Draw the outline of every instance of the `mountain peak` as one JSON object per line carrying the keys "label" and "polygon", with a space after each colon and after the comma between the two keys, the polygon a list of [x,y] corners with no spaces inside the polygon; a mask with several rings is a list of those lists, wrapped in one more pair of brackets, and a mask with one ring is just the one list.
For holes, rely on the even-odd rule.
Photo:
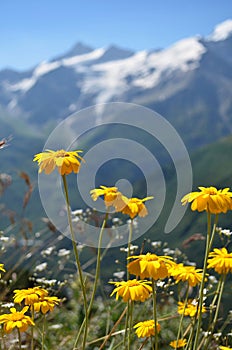
{"label": "mountain peak", "polygon": [[86,54],[91,52],[95,49],[94,48],[87,45],[81,42],[77,42],[69,51],[62,55],[54,58],[53,61],[60,60],[60,59],[69,58],[75,56]]}
{"label": "mountain peak", "polygon": [[118,46],[114,45],[111,45],[106,48],[104,53],[100,59],[100,61],[101,63],[109,61],[119,60],[127,58],[133,55],[135,53],[131,50],[122,48]]}
{"label": "mountain peak", "polygon": [[230,36],[232,35],[232,20],[230,19],[227,20],[221,23],[216,26],[213,32],[209,37],[209,40],[214,41],[221,41],[226,39]]}
{"label": "mountain peak", "polygon": [[77,42],[66,55],[67,56],[73,56],[85,54],[90,52],[94,50],[95,49],[87,45],[82,43],[83,42]]}

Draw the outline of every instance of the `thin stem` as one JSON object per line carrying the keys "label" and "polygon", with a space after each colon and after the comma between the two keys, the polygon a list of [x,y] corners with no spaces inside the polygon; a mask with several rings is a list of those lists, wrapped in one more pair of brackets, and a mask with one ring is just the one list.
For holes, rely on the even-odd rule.
{"label": "thin stem", "polygon": [[[142,350],[142,349],[145,345],[147,342],[149,338],[147,337],[141,345],[138,350]],[[151,343],[151,348],[153,345],[152,344],[152,340]],[[152,350],[153,350],[153,349],[152,348]]]}
{"label": "thin stem", "polygon": [[213,242],[214,239],[217,226],[218,220],[219,215],[217,213],[215,216],[214,223],[213,227],[210,241],[209,245],[209,249],[208,254],[210,250],[211,250]]}
{"label": "thin stem", "polygon": [[[68,188],[66,178],[66,174],[62,175],[63,183],[65,192],[65,196],[67,209],[68,220],[70,229],[72,243],[76,262],[78,269],[81,286],[84,301],[85,319],[85,327],[82,346],[83,350],[85,350],[85,346],[87,338],[88,328],[88,309],[86,291],[84,283],[83,274],[80,261],[79,255],[76,244],[75,237],[73,229],[72,221],[71,217],[70,204],[68,192]],[[75,341],[74,348],[74,350],[77,344]]]}
{"label": "thin stem", "polygon": [[[32,325],[31,330],[31,350],[34,350],[34,328]],[[31,312],[32,318],[31,316],[33,323],[34,321],[34,307],[35,306],[31,305]]]}
{"label": "thin stem", "polygon": [[[128,262],[128,258],[132,255],[131,254],[130,248],[132,239],[133,231],[133,219],[131,219],[129,227],[128,243],[127,252],[127,260]],[[129,278],[129,273],[127,269],[127,281]]]}
{"label": "thin stem", "polygon": [[41,350],[44,350],[44,346],[45,336],[45,331],[46,317],[44,313],[43,317],[43,321],[42,332],[42,346]]}
{"label": "thin stem", "polygon": [[201,341],[197,349],[197,350],[201,350],[202,348],[202,346],[204,342],[204,336],[201,340]]}
{"label": "thin stem", "polygon": [[207,265],[207,261],[210,247],[211,237],[211,214],[208,210],[207,213],[207,235],[205,252],[204,261],[203,271],[201,285],[200,284],[199,299],[198,306],[196,314],[195,319],[198,317],[196,333],[194,345],[193,350],[196,350],[198,346],[198,340],[199,338],[202,321],[202,314],[203,298],[206,273]]}
{"label": "thin stem", "polygon": [[96,268],[94,285],[91,299],[89,304],[88,311],[88,317],[90,313],[93,303],[97,288],[97,286],[100,274],[101,253],[101,248],[103,232],[105,228],[107,220],[108,220],[108,211],[105,216],[105,218],[103,222],[99,236],[98,246],[97,259]]}
{"label": "thin stem", "polygon": [[153,294],[152,292],[153,300],[153,316],[154,320],[155,336],[155,350],[158,350],[158,337],[157,320],[157,295],[155,282],[153,278],[152,279],[152,288]]}
{"label": "thin stem", "polygon": [[[150,337],[151,349],[152,350],[154,350],[154,346],[153,342],[152,337]],[[147,337],[147,339],[148,339],[148,338]]]}
{"label": "thin stem", "polygon": [[129,321],[130,305],[130,300],[128,300],[127,305],[127,311],[126,316],[125,327],[124,340],[123,345],[124,343],[124,349],[128,348],[126,346],[126,342],[128,335],[128,327]]}
{"label": "thin stem", "polygon": [[3,342],[3,350],[6,350],[6,345],[5,341],[4,332],[3,328],[1,328],[1,338]]}
{"label": "thin stem", "polygon": [[[128,337],[128,328],[130,316],[131,310],[131,306],[130,301],[128,301],[127,306],[127,311],[125,325],[124,342],[124,347],[126,350],[126,340],[128,340],[128,345],[130,342],[130,333]],[[129,227],[128,243],[127,252],[127,261],[131,254],[130,253],[130,248],[132,239],[133,229],[133,219],[131,219]],[[127,281],[129,278],[129,272],[127,269]]]}
{"label": "thin stem", "polygon": [[17,327],[18,334],[19,346],[19,350],[21,350],[22,349],[21,344],[22,346],[21,335],[20,331]]}
{"label": "thin stem", "polygon": [[100,350],[102,350],[104,347],[106,343],[111,336],[114,332],[114,331],[118,325],[121,321],[127,311],[127,306],[123,311],[119,318],[114,325],[110,333],[106,336],[104,341],[101,345],[99,349]]}
{"label": "thin stem", "polygon": [[221,304],[221,300],[224,288],[225,281],[226,277],[226,274],[223,274],[220,278],[219,285],[220,283],[220,288],[218,298],[216,309],[214,316],[213,321],[209,329],[210,334],[204,347],[204,349],[208,349],[208,346],[212,338],[212,337],[217,320],[219,312],[219,311]]}
{"label": "thin stem", "polygon": [[213,318],[213,312],[215,305],[217,299],[220,292],[221,284],[221,278],[218,282],[217,288],[215,292],[214,297],[211,304],[210,305],[210,311],[209,324],[208,322],[210,328],[210,326],[211,326]]}
{"label": "thin stem", "polygon": [[186,293],[186,297],[185,298],[183,311],[181,315],[181,318],[179,323],[179,327],[177,337],[177,345],[178,343],[179,338],[180,340],[180,336],[182,329],[182,325],[184,317],[185,310],[188,302],[189,288],[189,283],[187,289]]}
{"label": "thin stem", "polygon": [[128,350],[130,350],[131,340],[132,327],[133,321],[133,308],[134,304],[132,300],[131,299],[130,307],[129,320],[129,324],[128,339]]}
{"label": "thin stem", "polygon": [[[98,245],[97,259],[96,268],[94,285],[92,294],[91,298],[87,312],[87,317],[88,319],[91,311],[95,296],[97,288],[98,281],[100,273],[101,253],[101,247],[103,232],[105,228],[107,220],[108,220],[108,212],[107,212],[100,231]],[[77,336],[74,345],[74,349],[75,349],[77,345],[84,326],[86,322],[86,318],[85,318],[81,325]]]}
{"label": "thin stem", "polygon": [[191,318],[191,321],[184,334],[184,338],[185,337],[190,329],[191,329],[187,344],[186,345],[184,349],[191,349],[191,346],[193,337],[194,329],[194,325],[195,325],[193,320]]}

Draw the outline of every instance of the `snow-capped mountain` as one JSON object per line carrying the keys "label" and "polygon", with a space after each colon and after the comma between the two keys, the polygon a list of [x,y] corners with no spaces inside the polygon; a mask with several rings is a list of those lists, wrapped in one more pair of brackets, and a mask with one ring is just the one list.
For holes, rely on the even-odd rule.
{"label": "snow-capped mountain", "polygon": [[[17,72],[9,69],[0,71],[0,104],[10,115],[24,119],[28,122],[41,125],[53,120],[59,120],[80,109],[95,104],[116,101],[132,102],[145,105],[159,112],[173,124],[190,146],[204,143],[232,132],[232,20],[227,20],[217,26],[212,34],[206,38],[198,36],[184,39],[163,50],[134,52],[114,46],[95,49],[80,43],[76,45],[67,53],[51,60],[42,62],[33,69],[26,72]],[[200,130],[205,130],[209,130],[207,137],[199,137]],[[198,127],[198,133],[192,131]]]}

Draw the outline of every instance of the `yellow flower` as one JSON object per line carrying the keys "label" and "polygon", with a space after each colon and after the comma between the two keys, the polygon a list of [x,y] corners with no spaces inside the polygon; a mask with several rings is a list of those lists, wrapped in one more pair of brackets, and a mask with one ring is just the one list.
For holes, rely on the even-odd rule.
{"label": "yellow flower", "polygon": [[110,296],[111,296],[116,293],[116,299],[118,300],[119,296],[121,296],[122,297],[124,302],[127,302],[128,300],[132,300],[144,302],[150,295],[152,291],[152,287],[149,285],[151,282],[143,280],[138,280],[134,279],[132,280],[116,282],[109,282],[115,284],[116,288],[113,291]]}
{"label": "yellow flower", "polygon": [[18,328],[20,332],[22,332],[26,331],[29,325],[35,325],[31,318],[28,316],[24,315],[27,311],[29,306],[25,306],[21,311],[16,311],[16,309],[14,308],[10,308],[11,314],[4,314],[0,316],[0,324],[4,323],[4,331],[5,333],[9,333],[16,327]]}
{"label": "yellow flower", "polygon": [[219,346],[220,350],[231,350],[231,348],[226,346]]}
{"label": "yellow flower", "polygon": [[213,268],[217,273],[222,274],[227,274],[230,272],[232,272],[232,253],[228,253],[227,249],[223,247],[222,249],[215,248],[214,251],[209,253],[208,264],[207,268]]}
{"label": "yellow flower", "polygon": [[232,209],[232,192],[229,192],[229,188],[222,189],[218,190],[214,187],[198,187],[200,190],[200,192],[192,192],[184,196],[181,201],[183,206],[189,202],[192,202],[191,207],[192,211],[198,210],[199,212],[206,211],[213,214],[226,213],[227,211]]}
{"label": "yellow flower", "polygon": [[172,258],[168,256],[158,256],[155,254],[147,253],[146,255],[132,256],[131,255],[128,259],[134,258],[137,259],[127,264],[127,266],[129,273],[139,276],[143,279],[146,278],[152,278],[156,280],[166,278],[169,274],[169,268],[175,264],[175,263],[171,261]]}
{"label": "yellow flower", "polygon": [[112,187],[100,186],[100,188],[98,189],[94,189],[90,191],[91,196],[94,201],[95,201],[101,196],[103,196],[106,207],[114,206],[116,210],[116,211],[120,211],[125,207],[126,203],[126,197],[124,196],[119,192],[117,187]]}
{"label": "yellow flower", "polygon": [[[148,320],[146,321],[140,322],[136,324],[133,328],[137,328],[135,332],[137,334],[138,338],[140,338],[154,336],[155,334],[154,320]],[[159,323],[157,323],[157,333],[159,333],[161,328]]]}
{"label": "yellow flower", "polygon": [[44,152],[35,155],[33,161],[37,161],[39,166],[39,172],[40,174],[43,170],[45,174],[49,174],[52,173],[55,169],[57,166],[58,172],[62,175],[67,175],[73,172],[78,174],[80,167],[80,160],[84,161],[83,159],[78,153],[83,152],[79,150],[77,151],[66,151],[62,149],[62,150],[55,151],[51,150],[47,150]]}
{"label": "yellow flower", "polygon": [[144,203],[144,202],[148,200],[153,199],[153,197],[147,197],[143,199],[133,198],[127,199],[125,196],[126,201],[126,205],[122,208],[123,209],[118,211],[120,211],[124,214],[125,214],[129,215],[131,219],[138,215],[141,217],[145,217],[148,213],[147,209]]}
{"label": "yellow flower", "polygon": [[[178,302],[178,313],[180,314],[184,314],[184,316],[188,316],[193,317],[196,315],[198,303],[193,300],[188,300],[186,307],[184,302]],[[202,307],[202,313],[205,313],[206,311],[206,309],[203,305]],[[201,310],[198,310],[198,314],[200,311]]]}
{"label": "yellow flower", "polygon": [[169,271],[170,276],[171,276],[175,279],[177,283],[181,281],[187,281],[189,285],[189,286],[193,287],[200,283],[201,283],[202,277],[202,269],[197,269],[193,266],[184,266],[181,262],[180,264],[176,264],[175,266],[170,268]]}
{"label": "yellow flower", "polygon": [[[4,264],[0,264],[0,271],[6,272],[4,268]],[[0,274],[0,279],[1,277],[1,272]]]}
{"label": "yellow flower", "polygon": [[14,299],[13,297],[15,303],[21,303],[24,299],[25,305],[32,305],[39,301],[40,301],[40,299],[45,297],[48,295],[48,291],[39,287],[35,287],[33,288],[24,289],[18,290],[14,290],[15,296],[14,294]]}
{"label": "yellow flower", "polygon": [[170,342],[170,346],[174,348],[175,349],[183,347],[187,344],[187,340],[185,339],[179,339],[178,341],[174,340],[175,341]]}
{"label": "yellow flower", "polygon": [[53,311],[54,307],[59,304],[60,301],[61,300],[56,297],[51,297],[43,296],[39,301],[34,303],[34,311],[37,312],[41,311],[43,314],[47,313],[49,311]]}

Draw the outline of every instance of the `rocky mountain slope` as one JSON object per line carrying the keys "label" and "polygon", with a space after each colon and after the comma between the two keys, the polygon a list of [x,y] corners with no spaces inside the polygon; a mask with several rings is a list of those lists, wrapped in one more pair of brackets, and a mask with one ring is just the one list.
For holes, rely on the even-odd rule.
{"label": "rocky mountain slope", "polygon": [[232,20],[227,20],[217,26],[212,34],[206,38],[198,36],[184,39],[163,50],[134,52],[113,46],[95,49],[80,43],[76,45],[67,53],[48,61],[42,62],[31,70],[24,72],[19,72],[8,69],[0,71],[0,105],[16,122],[18,117],[31,125],[39,125],[40,129],[57,122],[78,110],[92,105],[115,101],[131,102],[144,105],[153,109],[162,114],[178,131],[189,149],[197,148],[231,133],[232,127]]}

